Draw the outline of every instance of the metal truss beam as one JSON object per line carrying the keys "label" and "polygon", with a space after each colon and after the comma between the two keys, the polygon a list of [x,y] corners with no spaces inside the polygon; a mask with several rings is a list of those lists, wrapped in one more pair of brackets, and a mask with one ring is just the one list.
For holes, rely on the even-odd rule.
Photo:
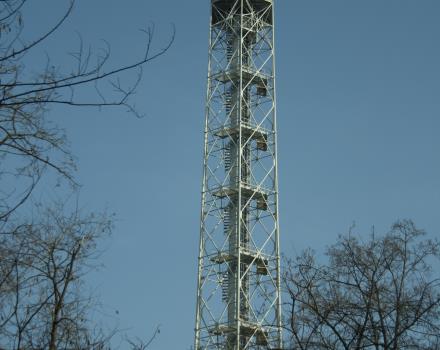
{"label": "metal truss beam", "polygon": [[274,44],[274,8],[272,0],[212,0],[209,54],[209,64],[206,109],[204,165],[200,235],[195,342],[195,350],[218,350],[281,349],[280,257],[279,248],[277,160],[276,145],[275,57]]}

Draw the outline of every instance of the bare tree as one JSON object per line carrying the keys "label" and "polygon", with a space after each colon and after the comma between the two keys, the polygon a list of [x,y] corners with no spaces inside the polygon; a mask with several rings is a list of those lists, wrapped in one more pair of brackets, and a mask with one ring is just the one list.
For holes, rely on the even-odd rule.
{"label": "bare tree", "polygon": [[146,350],[152,343],[158,335],[160,332],[160,327],[158,326],[148,341],[145,341],[139,338],[133,339],[131,339],[127,338],[126,340],[132,350]]}
{"label": "bare tree", "polygon": [[[29,200],[45,172],[49,170],[75,187],[75,163],[64,131],[48,118],[48,112],[53,105],[63,105],[75,108],[88,107],[120,107],[138,117],[142,116],[131,99],[143,76],[143,66],[167,52],[174,39],[174,30],[164,48],[153,49],[154,27],[145,28],[144,51],[140,56],[128,55],[132,60],[116,66],[110,65],[110,45],[94,50],[87,48],[80,37],[77,51],[71,54],[74,64],[65,72],[48,58],[45,66],[38,74],[30,73],[36,69],[26,65],[26,57],[60,29],[72,12],[76,0],[65,0],[66,8],[64,13],[40,34],[26,28],[22,13],[29,1],[25,0],[2,0],[0,4],[0,347],[10,350],[29,349],[70,349],[74,350],[108,349],[115,331],[104,331],[90,320],[89,310],[95,307],[95,301],[84,290],[84,275],[96,266],[99,253],[98,242],[111,231],[112,217],[105,214],[82,213],[75,207],[70,212],[64,204],[52,205],[44,209]],[[156,336],[157,330],[148,342],[127,340],[130,348],[145,349]],[[34,213],[31,218],[25,218],[24,203],[29,203]],[[87,96],[87,101],[77,96]]]}
{"label": "bare tree", "polygon": [[90,214],[84,215],[76,208],[69,212],[64,204],[57,204],[51,207],[39,210],[34,217],[21,222],[13,233],[3,238],[0,253],[0,269],[2,273],[0,281],[0,348],[13,349],[91,349],[97,346],[104,346],[109,340],[110,336],[103,333],[89,321],[89,311],[93,306],[93,300],[84,291],[84,275],[97,266],[97,258],[100,251],[97,247],[99,241],[112,231],[112,217],[105,214]]}
{"label": "bare tree", "polygon": [[[110,329],[91,319],[92,311],[100,311],[99,302],[88,290],[84,278],[90,272],[100,268],[99,258],[102,252],[100,245],[105,238],[110,235],[113,227],[114,216],[106,213],[84,213],[75,205],[59,202],[47,207],[38,206],[31,217],[15,223],[15,231],[8,235],[0,236],[0,349],[15,350],[31,349],[64,350],[113,350],[112,339],[121,332],[115,327]],[[126,349],[143,350],[148,348],[160,332],[158,326],[148,340],[125,338]]]}
{"label": "bare tree", "polygon": [[[71,183],[75,183],[73,175],[75,163],[68,146],[64,131],[47,119],[47,112],[52,105],[66,105],[76,107],[122,107],[137,116],[141,115],[130,99],[142,78],[142,67],[165,53],[174,41],[174,31],[163,49],[153,50],[154,27],[145,28],[144,53],[133,60],[115,67],[109,64],[110,48],[108,44],[95,52],[90,48],[86,49],[81,39],[78,50],[71,54],[74,61],[70,70],[63,72],[49,59],[44,69],[37,74],[31,74],[25,63],[26,56],[60,29],[72,12],[76,0],[65,0],[67,7],[65,13],[44,32],[27,41],[23,38],[26,30],[22,12],[28,2],[27,0],[5,0],[0,2],[0,180],[2,184],[0,188],[0,227],[18,207],[25,203],[35,188],[45,170],[50,169]],[[134,72],[132,81],[125,84],[121,82],[129,72]],[[87,101],[77,97],[81,91],[87,91]]]}
{"label": "bare tree", "polygon": [[327,249],[328,264],[319,263],[311,251],[307,251],[294,260],[288,260],[284,281],[291,300],[288,326],[291,336],[291,346],[295,349],[440,349],[440,280],[433,275],[432,262],[440,257],[440,245],[438,241],[424,238],[425,232],[415,227],[412,221],[406,220],[395,223],[387,234],[382,237],[371,235],[368,241],[363,241],[351,233],[346,237],[340,237],[336,243]]}

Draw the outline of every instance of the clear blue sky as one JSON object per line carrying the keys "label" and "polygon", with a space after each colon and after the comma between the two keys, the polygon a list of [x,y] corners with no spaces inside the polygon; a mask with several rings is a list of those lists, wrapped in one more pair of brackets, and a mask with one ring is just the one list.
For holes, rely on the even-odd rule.
{"label": "clear blue sky", "polygon": [[[411,218],[434,237],[439,237],[440,179],[440,0],[277,0],[276,6],[277,83],[278,87],[279,163],[282,252],[292,254],[310,246],[320,252],[355,221],[360,233],[367,234],[373,225],[382,233],[398,218]],[[136,96],[136,106],[148,116],[138,120],[122,110],[54,109],[50,116],[66,129],[79,165],[78,178],[83,185],[82,198],[84,206],[91,209],[107,207],[118,214],[117,226],[102,260],[106,267],[90,279],[112,320],[117,316],[119,326],[129,333],[147,337],[157,324],[161,324],[161,334],[150,349],[187,349],[192,345],[194,318],[203,138],[204,100],[206,83],[209,1],[78,0],[74,12],[65,26],[43,46],[58,66],[67,69],[71,61],[65,53],[77,47],[76,30],[85,42],[98,47],[104,38],[111,43],[113,64],[129,63],[142,49],[142,36],[137,29],[154,21],[156,27],[155,47],[163,47],[171,32],[170,23],[174,23],[177,31],[175,43],[166,55],[146,67],[145,76]],[[55,20],[62,10],[61,1],[41,0],[32,4],[32,16],[27,18],[28,28],[37,33]]]}

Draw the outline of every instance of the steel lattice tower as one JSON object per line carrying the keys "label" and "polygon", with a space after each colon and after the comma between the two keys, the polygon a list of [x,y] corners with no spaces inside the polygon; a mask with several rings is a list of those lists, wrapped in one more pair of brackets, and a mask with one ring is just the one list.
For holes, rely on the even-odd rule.
{"label": "steel lattice tower", "polygon": [[281,337],[280,264],[279,247],[277,170],[276,136],[274,22],[273,0],[211,0],[211,13],[208,80],[206,114],[204,164],[196,321],[195,350],[215,349],[230,350],[259,349],[281,349]]}

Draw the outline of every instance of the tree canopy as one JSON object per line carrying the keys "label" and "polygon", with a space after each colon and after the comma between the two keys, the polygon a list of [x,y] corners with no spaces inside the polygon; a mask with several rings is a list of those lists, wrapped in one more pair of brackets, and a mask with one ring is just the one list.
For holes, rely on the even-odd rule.
{"label": "tree canopy", "polygon": [[297,258],[288,261],[284,280],[290,299],[290,307],[288,327],[292,349],[438,349],[440,345],[440,279],[434,273],[432,265],[440,256],[440,243],[436,240],[427,239],[424,231],[417,228],[411,220],[405,220],[394,223],[390,231],[382,236],[372,235],[365,241],[352,233],[341,237],[326,250],[328,262],[323,264],[310,249]]}

